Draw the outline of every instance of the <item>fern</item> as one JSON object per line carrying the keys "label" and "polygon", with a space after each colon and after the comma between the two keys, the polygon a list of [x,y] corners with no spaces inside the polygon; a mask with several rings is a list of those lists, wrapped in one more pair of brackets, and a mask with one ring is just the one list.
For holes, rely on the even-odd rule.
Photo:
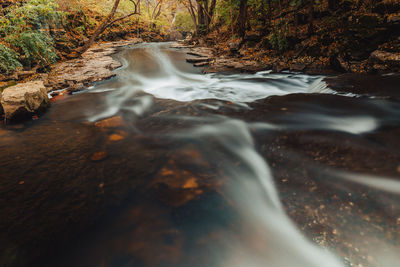
{"label": "fern", "polygon": [[30,66],[32,63],[37,62],[41,65],[44,66],[51,64],[55,62],[57,57],[55,50],[53,46],[53,42],[52,38],[45,33],[40,31],[26,31],[19,34],[13,34],[8,36],[5,40],[11,44],[15,48],[19,51],[21,51],[21,61],[26,65]]}
{"label": "fern", "polygon": [[15,51],[2,44],[0,44],[0,72],[10,73],[16,70],[17,67],[22,67],[22,65],[18,60],[18,53]]}
{"label": "fern", "polygon": [[[52,0],[29,0],[9,7],[4,10],[4,15],[0,17],[0,38],[6,42],[5,44],[16,53],[6,52],[6,48],[2,48],[3,53],[2,55],[10,60],[13,59],[26,66],[31,66],[37,64],[44,66],[48,65],[56,61],[56,54],[52,37],[43,30],[48,28],[50,24],[58,23],[64,14],[57,11],[57,4]],[[2,70],[9,72],[15,69],[14,67],[7,68],[2,66]],[[2,65],[8,64],[2,59]],[[14,64],[10,66],[16,66]]]}

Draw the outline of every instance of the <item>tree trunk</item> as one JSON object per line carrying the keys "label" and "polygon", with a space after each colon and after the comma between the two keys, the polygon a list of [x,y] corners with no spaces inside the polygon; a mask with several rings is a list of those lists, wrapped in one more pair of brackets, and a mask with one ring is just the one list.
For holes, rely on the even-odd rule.
{"label": "tree trunk", "polygon": [[313,26],[314,18],[314,0],[310,0],[308,4],[309,4],[308,17],[309,22],[308,29],[308,35],[309,37],[313,35],[314,33],[314,24]]}
{"label": "tree trunk", "polygon": [[106,29],[114,16],[118,7],[120,3],[120,0],[115,0],[114,3],[113,7],[111,11],[98,27],[97,27],[95,31],[87,42],[82,47],[77,50],[78,55],[82,54],[88,50],[93,44],[101,33]]}
{"label": "tree trunk", "polygon": [[199,35],[203,35],[205,32],[205,27],[206,21],[205,23],[206,15],[203,7],[198,1],[198,8],[197,12],[198,12],[197,18],[198,20],[197,27],[197,32]]}
{"label": "tree trunk", "polygon": [[239,14],[238,19],[236,25],[236,32],[238,35],[241,38],[245,36],[247,21],[247,8],[248,10],[247,0],[240,0]]}

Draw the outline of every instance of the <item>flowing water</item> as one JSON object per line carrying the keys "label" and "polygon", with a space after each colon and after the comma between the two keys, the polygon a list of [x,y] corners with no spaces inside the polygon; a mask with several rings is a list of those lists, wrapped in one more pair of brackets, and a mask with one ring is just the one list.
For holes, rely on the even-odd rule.
{"label": "flowing water", "polygon": [[124,49],[116,56],[123,64],[115,78],[95,85],[88,90],[54,103],[50,111],[38,120],[21,125],[3,126],[0,130],[0,230],[0,263],[5,266],[289,266],[398,266],[400,243],[400,142],[400,104],[399,100],[337,93],[327,87],[320,76],[288,73],[275,75],[267,71],[254,74],[205,74],[185,62],[185,53],[169,48],[169,44],[142,44]]}

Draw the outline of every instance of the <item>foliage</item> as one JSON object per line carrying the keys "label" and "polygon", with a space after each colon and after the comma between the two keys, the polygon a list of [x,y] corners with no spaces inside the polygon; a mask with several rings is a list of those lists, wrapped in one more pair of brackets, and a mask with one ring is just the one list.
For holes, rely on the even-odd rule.
{"label": "foliage", "polygon": [[23,32],[27,30],[37,30],[45,28],[51,23],[57,22],[63,14],[57,11],[57,5],[51,0],[30,0],[25,3],[14,6],[8,7],[5,11],[5,16],[0,18],[0,34],[6,35],[17,32],[19,33]]}
{"label": "foliage", "polygon": [[178,31],[187,32],[191,31],[194,27],[193,21],[192,20],[189,14],[184,12],[181,12],[177,14],[175,22],[175,25]]}
{"label": "foliage", "polygon": [[28,1],[11,6],[4,10],[4,16],[0,16],[0,35],[12,50],[3,49],[4,54],[12,63],[9,68],[2,70],[8,72],[14,70],[16,66],[22,64],[26,66],[30,66],[35,63],[45,66],[56,61],[56,54],[53,45],[53,41],[50,35],[46,31],[50,25],[58,22],[64,13],[57,11],[57,6],[53,0],[29,0]]}
{"label": "foliage", "polygon": [[38,62],[41,66],[45,66],[54,63],[56,60],[56,54],[55,50],[53,46],[53,41],[51,37],[45,33],[41,31],[36,31],[28,30],[21,33],[13,34],[7,36],[5,40],[11,44],[15,48],[19,51],[21,55],[20,60],[24,65],[29,66],[33,63]]}
{"label": "foliage", "polygon": [[273,28],[273,30],[269,36],[269,41],[273,48],[280,51],[285,51],[288,47],[288,42],[286,36],[287,33],[286,32],[285,28],[280,27],[276,25]]}
{"label": "foliage", "polygon": [[226,25],[230,25],[234,23],[238,13],[239,4],[239,0],[225,0],[221,1],[218,1],[217,4],[216,8],[216,12],[218,15],[217,20],[222,24]]}
{"label": "foliage", "polygon": [[13,50],[2,44],[0,44],[0,71],[2,72],[9,73],[16,70],[17,67],[21,67],[22,66],[20,62],[18,60],[18,53]]}

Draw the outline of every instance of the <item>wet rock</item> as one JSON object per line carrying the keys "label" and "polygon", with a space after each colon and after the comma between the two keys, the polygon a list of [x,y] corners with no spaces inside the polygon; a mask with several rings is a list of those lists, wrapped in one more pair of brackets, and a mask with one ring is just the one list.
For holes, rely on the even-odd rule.
{"label": "wet rock", "polygon": [[240,58],[242,59],[234,58],[216,58],[215,60],[211,62],[211,66],[207,67],[204,71],[204,73],[230,72],[237,72],[254,73],[258,71],[261,71],[266,69],[266,65],[257,61],[246,58]]}
{"label": "wet rock", "polygon": [[328,87],[338,92],[360,94],[366,94],[374,96],[385,97],[391,97],[400,98],[400,92],[399,88],[400,80],[400,74],[386,75],[369,75],[361,74],[348,73],[337,76],[333,76],[325,78],[324,81],[327,83]]}
{"label": "wet rock", "polygon": [[350,71],[350,64],[346,61],[340,56],[338,56],[337,59],[337,61],[341,69],[347,72]]}
{"label": "wet rock", "polygon": [[189,57],[191,58],[186,58],[186,61],[189,63],[199,63],[208,62],[212,59],[205,57]]}
{"label": "wet rock", "polygon": [[277,73],[284,71],[284,70],[288,70],[290,69],[288,64],[283,62],[280,62],[278,63],[273,66],[273,71],[275,72],[279,72]]}
{"label": "wet rock", "polygon": [[390,16],[387,21],[389,24],[400,24],[400,15],[396,15],[394,16]]}
{"label": "wet rock", "polygon": [[80,90],[84,87],[80,85],[105,80],[115,76],[114,70],[122,66],[122,64],[110,56],[117,52],[118,48],[128,45],[136,44],[144,41],[138,37],[133,39],[106,43],[93,47],[83,54],[81,58],[74,59],[59,63],[53,68],[48,77],[48,82],[54,90],[72,87],[72,91]]}
{"label": "wet rock", "polygon": [[290,71],[303,71],[306,67],[306,65],[304,64],[298,63],[294,63],[290,65]]}
{"label": "wet rock", "polygon": [[188,45],[182,42],[176,42],[178,43],[174,43],[170,45],[170,48],[182,49],[185,48],[191,48],[195,47],[192,45]]}
{"label": "wet rock", "polygon": [[372,64],[374,64],[374,68],[379,70],[379,65],[381,69],[384,65],[388,71],[396,71],[400,70],[400,52],[392,52],[394,53],[383,51],[377,50],[372,53],[371,54],[369,59]]}
{"label": "wet rock", "polygon": [[46,108],[49,103],[49,99],[47,95],[47,90],[42,81],[33,81],[9,87],[3,91],[1,102],[2,107],[3,106],[7,122],[8,121],[15,121],[26,118],[30,116],[34,113],[38,112]]}
{"label": "wet rock", "polygon": [[209,62],[201,62],[197,63],[192,64],[196,67],[202,67],[210,65],[209,64]]}
{"label": "wet rock", "polygon": [[197,47],[190,49],[191,50],[187,53],[190,55],[201,57],[205,57],[212,58],[214,54],[214,53],[213,49],[204,47]]}

